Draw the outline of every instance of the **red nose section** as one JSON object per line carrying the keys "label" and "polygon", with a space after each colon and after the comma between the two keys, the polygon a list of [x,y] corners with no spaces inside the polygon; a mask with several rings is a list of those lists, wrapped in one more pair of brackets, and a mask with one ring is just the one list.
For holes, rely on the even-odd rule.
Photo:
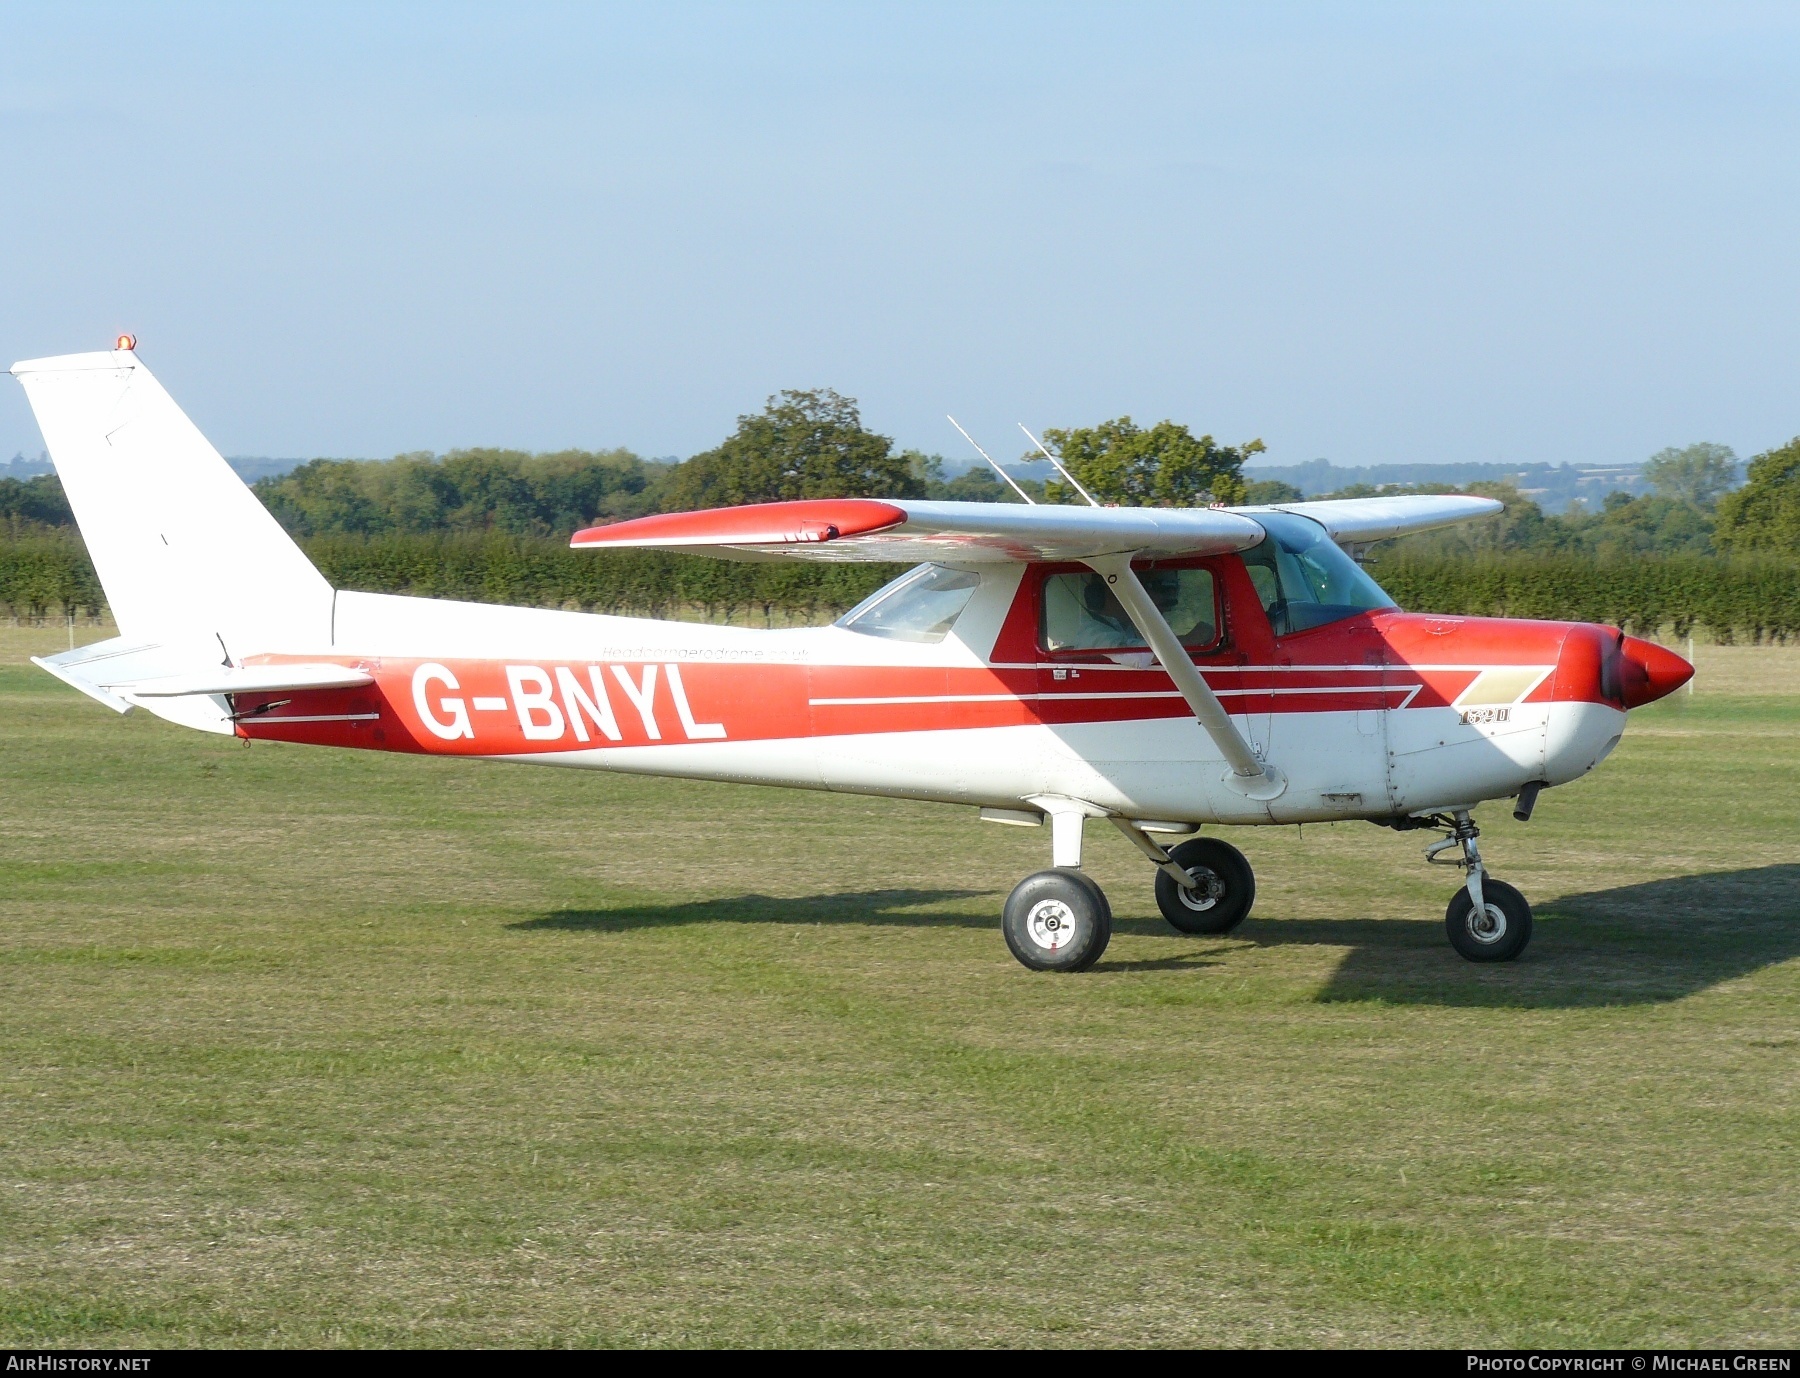
{"label": "red nose section", "polygon": [[1657,644],[1628,636],[1620,643],[1622,700],[1628,709],[1648,704],[1677,690],[1694,675],[1694,667],[1677,654]]}

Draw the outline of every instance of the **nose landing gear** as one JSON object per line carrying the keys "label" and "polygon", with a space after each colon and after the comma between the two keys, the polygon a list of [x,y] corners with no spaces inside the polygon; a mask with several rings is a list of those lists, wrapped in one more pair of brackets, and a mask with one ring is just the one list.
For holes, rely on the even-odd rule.
{"label": "nose landing gear", "polygon": [[[1446,930],[1451,945],[1465,959],[1479,963],[1515,960],[1530,942],[1534,921],[1529,904],[1516,888],[1487,875],[1476,841],[1480,833],[1467,810],[1456,810],[1452,815],[1432,819],[1430,824],[1446,828],[1450,835],[1425,849],[1428,863],[1461,866],[1466,872],[1465,886],[1451,898],[1446,913]],[[1442,855],[1459,848],[1460,856]]]}

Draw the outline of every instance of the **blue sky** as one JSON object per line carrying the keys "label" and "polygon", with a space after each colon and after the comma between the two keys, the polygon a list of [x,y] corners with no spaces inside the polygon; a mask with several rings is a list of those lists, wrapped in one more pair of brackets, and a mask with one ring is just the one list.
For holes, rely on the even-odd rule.
{"label": "blue sky", "polygon": [[[714,443],[776,388],[829,385],[862,399],[865,421],[908,445],[960,455],[946,411],[1006,457],[1024,447],[1016,428],[1171,417],[1233,441],[1261,435],[1276,461],[1625,461],[1702,438],[1754,453],[1800,431],[1800,7],[1768,5],[1153,5],[331,6],[7,5],[0,14],[0,361],[105,346],[120,329],[226,454],[371,455],[459,445],[610,446],[683,456]],[[0,458],[42,445],[16,383],[0,386]]]}

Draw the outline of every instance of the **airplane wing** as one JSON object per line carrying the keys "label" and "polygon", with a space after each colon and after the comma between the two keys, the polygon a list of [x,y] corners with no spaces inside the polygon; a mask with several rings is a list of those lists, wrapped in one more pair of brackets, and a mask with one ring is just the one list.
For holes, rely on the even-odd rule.
{"label": "airplane wing", "polygon": [[1248,548],[1263,539],[1263,529],[1253,521],[1216,509],[1093,508],[1068,506],[830,498],[651,516],[577,532],[570,543],[577,548],[646,548],[707,554],[740,559],[802,558],[818,560],[912,562],[924,561],[979,562],[1077,560],[1111,553],[1216,554]]}
{"label": "airplane wing", "polygon": [[1401,495],[1286,503],[1230,509],[1252,517],[1259,512],[1282,512],[1309,518],[1321,524],[1334,541],[1343,544],[1369,542],[1439,528],[1470,519],[1497,514],[1505,505],[1495,499],[1460,495]]}
{"label": "airplane wing", "polygon": [[655,515],[580,530],[570,540],[575,548],[664,550],[747,560],[794,558],[832,561],[941,562],[1077,561],[1124,553],[1165,556],[1223,554],[1251,548],[1265,537],[1255,513],[1279,511],[1317,520],[1337,542],[1364,542],[1436,527],[1501,510],[1501,504],[1486,498],[1427,496],[1338,500],[1240,509],[1104,507],[851,498],[805,500]]}

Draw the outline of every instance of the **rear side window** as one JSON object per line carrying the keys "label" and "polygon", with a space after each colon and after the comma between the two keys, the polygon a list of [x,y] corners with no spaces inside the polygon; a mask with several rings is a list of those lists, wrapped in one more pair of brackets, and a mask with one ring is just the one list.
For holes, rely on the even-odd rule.
{"label": "rear side window", "polygon": [[1368,611],[1396,606],[1368,574],[1335,544],[1317,522],[1287,514],[1257,513],[1255,518],[1269,533],[1260,544],[1241,554],[1274,633],[1278,636],[1318,627]]}
{"label": "rear side window", "polygon": [[979,582],[978,574],[930,564],[914,569],[884,587],[839,619],[836,625],[863,634],[911,642],[934,643],[943,641],[969,602]]}
{"label": "rear side window", "polygon": [[[1052,574],[1043,580],[1041,606],[1041,643],[1047,651],[1109,650],[1146,648],[1146,642],[1101,575],[1091,572]],[[1138,576],[1155,603],[1188,650],[1201,650],[1219,640],[1216,592],[1212,571],[1205,568],[1161,569],[1138,570]]]}

